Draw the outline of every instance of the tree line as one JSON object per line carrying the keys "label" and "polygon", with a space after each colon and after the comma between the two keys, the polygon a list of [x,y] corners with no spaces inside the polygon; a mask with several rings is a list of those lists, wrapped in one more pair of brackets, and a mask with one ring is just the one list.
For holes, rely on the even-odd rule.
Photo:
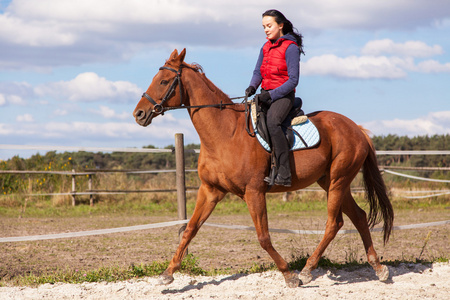
{"label": "tree line", "polygon": [[[111,169],[150,170],[175,169],[175,157],[174,153],[139,153],[117,152],[109,153],[72,152],[56,153],[56,151],[50,151],[42,155],[38,153],[26,159],[15,156],[5,161],[0,161],[0,170],[50,170],[61,171],[74,169],[78,171],[98,169]],[[382,136],[374,136],[372,139],[376,150],[450,150],[450,134],[444,135],[422,136],[413,137],[392,135]],[[414,167],[423,167],[427,166],[446,167],[450,167],[450,160],[448,156],[442,155],[384,155],[378,157],[379,164],[388,166],[393,165],[402,165]],[[198,155],[192,151],[188,151],[201,148],[199,144],[190,144],[185,146],[185,166],[189,169],[194,169],[197,167]],[[142,148],[156,149],[154,145],[150,145]],[[174,149],[174,145],[169,145],[163,149]]]}
{"label": "tree line", "polygon": [[[419,136],[410,138],[406,136],[389,135],[385,136],[376,136],[372,138],[374,145],[377,150],[450,150],[450,134],[445,135]],[[450,160],[448,156],[444,155],[398,155],[394,156],[386,155],[378,156],[378,161],[380,165],[388,166],[395,165],[402,165],[412,167],[450,167]]]}
{"label": "tree line", "polygon": [[[160,170],[176,168],[174,153],[139,153],[117,152],[110,153],[70,152],[58,153],[54,151],[50,151],[44,154],[37,153],[29,158],[23,158],[16,156],[4,161],[0,161],[0,170],[54,171],[63,171],[120,170]],[[25,174],[0,174],[0,180],[1,194],[6,195],[36,191],[44,191],[50,193],[57,191],[65,191],[69,189],[70,178],[66,176],[52,175],[45,174],[29,176]],[[406,136],[389,135],[385,136],[376,136],[372,138],[376,150],[450,150],[450,135],[421,136],[410,138]],[[450,160],[448,155],[378,155],[379,166],[430,167],[450,167]],[[190,144],[185,146],[185,169],[197,169],[198,155],[192,150],[201,148],[199,144]],[[420,176],[444,179],[448,179],[450,175],[449,171],[436,171],[420,174]],[[85,184],[86,178],[80,178],[76,184]],[[174,149],[174,145],[169,145],[164,149]],[[150,145],[143,148],[156,148]],[[111,181],[107,178],[106,182]],[[403,179],[394,179],[403,181]]]}

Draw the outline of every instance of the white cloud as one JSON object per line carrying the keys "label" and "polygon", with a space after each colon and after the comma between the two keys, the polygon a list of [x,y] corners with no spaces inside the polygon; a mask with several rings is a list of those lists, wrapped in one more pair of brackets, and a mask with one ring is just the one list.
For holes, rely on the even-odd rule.
{"label": "white cloud", "polygon": [[18,115],[16,118],[17,121],[20,122],[33,122],[34,120],[33,116],[32,115],[27,113],[28,114]]}
{"label": "white cloud", "polygon": [[[153,47],[161,48],[170,43],[186,46],[229,47],[244,47],[260,45],[261,39],[260,18],[263,11],[272,6],[272,1],[206,0],[183,1],[179,0],[150,0],[146,1],[136,0],[125,1],[115,0],[39,0],[14,0],[0,16],[0,48],[6,49],[0,57],[0,66],[6,68],[49,68],[62,65],[77,65],[83,63],[124,60],[144,48]],[[412,2],[404,0],[394,1],[388,0],[370,1],[348,0],[339,1],[331,0],[312,1],[308,0],[293,1],[289,0],[279,0],[276,5],[302,31],[317,32],[330,29],[365,30],[402,29],[413,30],[419,27],[435,27],[439,24],[444,24],[449,15],[450,2],[446,0],[419,0]],[[399,46],[404,49],[407,45]]]}
{"label": "white cloud", "polygon": [[420,62],[417,66],[417,70],[421,72],[428,73],[450,72],[450,63],[441,64],[440,62],[433,60],[428,60],[426,61]]}
{"label": "white cloud", "polygon": [[[68,0],[41,0],[38,2],[31,0],[14,1],[10,9],[20,16],[34,20],[41,20],[48,19],[69,22],[96,22],[143,23],[170,23],[190,20],[197,21],[203,17],[212,17],[214,5],[206,5],[207,1],[192,0],[188,2],[179,0],[167,0],[163,1],[153,0],[144,1],[138,0],[119,1],[111,0],[96,0],[94,3],[89,0],[79,0],[75,2]],[[223,6],[224,1],[218,1],[215,3],[209,3],[219,6]],[[82,27],[87,25],[79,24]]]}
{"label": "white cloud", "polygon": [[12,16],[9,14],[0,14],[0,40],[11,44],[35,47],[46,47],[65,46],[74,44],[75,40],[75,32],[68,31],[67,29],[51,20],[47,21],[45,19],[37,21],[32,21],[17,17]]}
{"label": "white cloud", "polygon": [[343,58],[338,57],[335,55],[328,54],[328,55],[317,56],[310,59],[303,63],[301,67],[302,75],[328,75],[337,77],[366,79],[375,78],[396,79],[406,77],[405,66],[413,67],[413,63],[411,59],[391,58],[383,56],[376,57],[374,56],[351,56]]}
{"label": "white cloud", "polygon": [[420,118],[409,120],[400,119],[375,121],[364,123],[363,126],[371,131],[375,135],[386,135],[390,134],[414,136],[427,135],[431,136],[433,135],[450,134],[450,111],[442,111],[438,112],[433,112]]}
{"label": "white cloud", "polygon": [[58,109],[54,110],[53,114],[56,116],[64,116],[68,115],[68,111],[64,109]]}
{"label": "white cloud", "polygon": [[[435,60],[429,60],[416,63],[415,57],[423,57],[443,54],[443,49],[440,45],[429,46],[425,43],[418,41],[410,41],[403,43],[396,43],[388,39],[384,40],[377,40],[368,42],[361,51],[363,56],[350,56],[342,58],[332,54],[327,54],[314,57],[302,63],[302,75],[326,75],[344,78],[371,79],[397,79],[407,77],[408,72],[435,73],[446,72],[450,72],[450,63],[441,63]],[[380,55],[382,54],[390,54],[393,56]]]}
{"label": "white cloud", "polygon": [[0,106],[4,106],[8,104],[19,105],[24,105],[25,103],[25,102],[20,96],[16,95],[9,95],[1,94],[0,92]]}
{"label": "white cloud", "polygon": [[63,81],[45,84],[35,88],[35,93],[40,96],[50,96],[62,100],[66,99],[71,101],[80,102],[107,101],[105,102],[126,102],[137,99],[142,91],[133,83],[125,81],[110,81],[103,77],[98,76],[96,73],[90,72],[82,73],[72,80],[68,81]]}
{"label": "white cloud", "polygon": [[25,103],[25,102],[20,96],[16,95],[10,95],[7,97],[8,101],[12,104],[19,105],[24,105]]}
{"label": "white cloud", "polygon": [[32,85],[26,82],[16,82],[0,81],[0,93],[4,95],[5,97],[8,95],[17,95],[21,97],[22,98],[27,98],[34,95],[33,89]]}
{"label": "white cloud", "polygon": [[[31,21],[50,20],[75,24],[88,27],[94,23],[101,28],[101,24],[110,24],[117,23],[124,24],[135,23],[142,24],[194,22],[202,22],[210,20],[221,21],[228,24],[233,22],[244,23],[246,18],[259,12],[258,16],[271,5],[272,1],[254,0],[243,2],[239,0],[219,0],[215,1],[203,0],[184,1],[180,0],[149,0],[145,1],[135,0],[124,1],[114,0],[80,0],[76,1],[66,0],[14,0],[7,10],[9,13]],[[430,23],[448,16],[449,3],[445,0],[417,0],[412,3],[406,0],[395,1],[387,0],[372,1],[346,0],[339,1],[331,0],[320,0],[316,1],[302,0],[297,1],[285,0],[278,0],[277,7],[288,15],[298,15],[308,27],[323,28],[357,26],[373,27],[400,26],[406,27],[416,24]],[[103,30],[113,30],[106,25]]]}
{"label": "white cloud", "polygon": [[134,122],[130,113],[128,121],[110,122],[103,123],[97,122],[82,122],[78,121],[56,122],[48,122],[44,123],[36,122],[25,122],[26,116],[21,116],[21,122],[14,124],[10,124],[0,123],[0,140],[5,141],[11,144],[23,144],[24,139],[29,144],[68,145],[78,145],[103,146],[114,147],[120,145],[126,146],[143,145],[149,145],[166,146],[174,143],[174,137],[176,133],[184,133],[186,143],[198,143],[199,139],[190,119],[181,119],[174,117],[172,113],[167,113],[162,117],[155,118],[151,125],[147,127],[140,126]]}
{"label": "white cloud", "polygon": [[7,124],[4,124],[0,123],[0,136],[6,136],[13,135],[15,132],[14,128],[11,128],[13,127]]}
{"label": "white cloud", "polygon": [[112,109],[106,106],[101,106],[100,105],[99,110],[92,110],[92,112],[100,115],[107,119],[115,119],[124,120],[129,119],[132,117],[130,112],[123,112],[119,114],[117,113]]}
{"label": "white cloud", "polygon": [[427,44],[421,41],[408,41],[404,43],[396,43],[389,39],[384,39],[382,40],[377,40],[371,41],[366,44],[360,52],[364,55],[372,55],[376,56],[385,54],[397,56],[426,57],[432,56],[439,55],[444,53],[443,48],[439,45],[428,46]]}

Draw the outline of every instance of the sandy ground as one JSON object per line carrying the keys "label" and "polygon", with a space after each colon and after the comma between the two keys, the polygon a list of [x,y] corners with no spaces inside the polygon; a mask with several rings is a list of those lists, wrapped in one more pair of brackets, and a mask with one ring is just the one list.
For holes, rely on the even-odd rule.
{"label": "sandy ground", "polygon": [[177,273],[172,284],[165,286],[158,285],[158,277],[112,283],[57,284],[53,285],[49,284],[42,285],[36,288],[24,287],[0,287],[0,299],[326,299],[450,299],[450,263],[434,263],[433,265],[409,264],[402,264],[397,267],[389,267],[390,277],[388,281],[384,283],[377,280],[375,274],[370,268],[362,267],[351,270],[332,270],[318,269],[313,272],[314,280],[308,284],[294,289],[285,287],[283,276],[279,272],[273,271],[248,275],[240,274],[210,277],[202,276],[191,276]]}
{"label": "sandy ground", "polygon": [[[195,277],[176,273],[174,282],[167,286],[160,286],[156,277],[112,283],[46,284],[36,288],[26,287],[0,287],[0,299],[251,299],[450,299],[450,263],[440,263],[431,265],[411,264],[402,264],[397,267],[389,267],[391,276],[388,282],[384,283],[378,281],[372,269],[364,267],[343,270],[321,269],[314,271],[314,280],[308,284],[295,289],[287,288],[280,272],[269,272],[247,275],[239,274],[239,270],[249,269],[254,264],[272,263],[271,259],[260,246],[253,231],[232,230],[209,227],[204,227],[189,247],[189,252],[199,259],[199,266],[205,270],[226,269],[235,274],[210,277]],[[0,243],[0,277],[6,280],[29,274],[45,274],[60,270],[96,270],[100,267],[116,266],[125,267],[170,259],[178,244],[178,226],[165,228],[87,237],[32,242]],[[19,236],[77,231],[154,223],[169,221],[170,217],[137,216],[119,215],[72,218],[0,218],[0,236]],[[441,226],[395,231],[386,247],[382,242],[382,235],[379,231],[372,234],[377,251],[382,261],[426,259],[433,260],[440,257],[448,257],[449,249],[450,224]],[[270,215],[271,228],[323,230],[326,220],[326,212],[288,212],[290,213]],[[324,254],[334,262],[354,261],[366,262],[362,241],[356,233],[337,236]],[[321,235],[300,235],[272,233],[273,244],[288,261],[292,256],[311,253],[320,241]],[[446,220],[450,217],[449,210],[434,210],[397,210],[395,225],[401,225]],[[245,225],[252,226],[251,218],[247,215],[213,216],[207,221],[212,223]],[[351,222],[346,222],[343,229],[353,229]]]}
{"label": "sandy ground", "polygon": [[[42,275],[60,271],[75,270],[86,272],[97,270],[102,267],[120,267],[125,269],[132,265],[148,264],[152,262],[162,262],[171,259],[179,243],[178,226],[121,233],[51,240],[7,243],[0,243],[0,277],[7,281],[12,280],[17,276]],[[227,270],[231,274],[250,269],[255,264],[268,264],[274,262],[259,244],[254,231],[232,230],[203,226],[189,247],[189,252],[198,258],[199,267],[208,271],[219,269]],[[150,216],[114,215],[108,216],[65,218],[0,218],[0,236],[21,236],[70,232],[173,221],[174,217],[166,216],[157,217]],[[383,245],[382,232],[373,232],[374,245],[382,262],[400,260],[414,261],[418,258],[427,261],[434,261],[439,258],[447,257],[450,252],[449,240],[450,234],[450,224],[440,226],[394,231],[388,244]],[[311,254],[320,242],[322,235],[271,233],[271,239],[276,249],[288,261]],[[341,263],[351,261],[363,263],[367,260],[361,239],[358,234],[345,234],[337,236],[325,251],[324,256],[334,262]],[[326,222],[326,212],[291,212],[283,214],[270,214],[270,228],[323,230]],[[434,210],[412,210],[396,211],[395,226],[446,220],[450,220],[450,210]],[[250,215],[225,215],[223,216],[210,216],[209,223],[253,226]],[[345,222],[343,229],[354,229],[350,221]]]}

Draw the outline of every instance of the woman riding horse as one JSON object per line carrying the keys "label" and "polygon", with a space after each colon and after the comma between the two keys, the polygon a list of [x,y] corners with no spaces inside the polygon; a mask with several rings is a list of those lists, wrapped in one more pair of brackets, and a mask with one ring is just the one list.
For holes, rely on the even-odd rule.
{"label": "woman riding horse", "polygon": [[[262,88],[261,93],[257,95],[259,102],[267,107],[267,125],[270,136],[271,144],[275,157],[277,172],[274,183],[278,185],[289,187],[291,186],[291,169],[289,159],[289,152],[290,148],[281,125],[288,115],[293,105],[295,97],[295,89],[298,84],[299,78],[299,68],[300,56],[303,52],[302,36],[294,31],[292,23],[280,12],[276,10],[269,10],[263,13],[262,25],[266,34],[268,40],[261,49],[253,75],[249,87],[245,90],[247,97],[255,94],[260,83]],[[269,184],[271,183],[271,176],[267,176],[264,181]]]}
{"label": "woman riding horse", "polygon": [[[324,235],[317,248],[309,258],[299,276],[289,270],[289,265],[274,248],[270,239],[266,203],[267,186],[263,180],[269,168],[269,155],[256,138],[249,135],[245,129],[247,122],[243,104],[235,104],[202,73],[197,65],[190,65],[184,62],[186,49],[179,54],[175,49],[165,64],[155,76],[147,91],[143,94],[133,113],[137,123],[142,126],[148,126],[154,118],[170,109],[181,108],[187,109],[201,142],[200,153],[198,161],[198,174],[201,181],[194,211],[188,223],[178,247],[168,267],[161,276],[162,283],[168,284],[173,281],[173,273],[180,269],[182,260],[189,244],[220,201],[229,193],[235,194],[246,202],[255,227],[260,244],[272,258],[283,275],[288,286],[293,287],[310,282],[312,278],[311,271],[315,269],[323,253],[344,223],[343,212],[347,215],[357,229],[363,241],[368,261],[375,271],[380,280],[387,280],[389,275],[388,268],[380,263],[371,238],[370,228],[383,219],[384,242],[388,241],[392,229],[394,214],[385,186],[377,165],[375,150],[368,135],[354,122],[342,115],[327,111],[317,112],[307,115],[320,132],[321,140],[317,146],[304,150],[292,152],[292,187],[274,186],[269,192],[281,192],[292,191],[304,188],[316,182],[327,192],[327,207],[328,215]],[[369,208],[369,217],[356,203],[351,194],[350,184],[361,169]]]}

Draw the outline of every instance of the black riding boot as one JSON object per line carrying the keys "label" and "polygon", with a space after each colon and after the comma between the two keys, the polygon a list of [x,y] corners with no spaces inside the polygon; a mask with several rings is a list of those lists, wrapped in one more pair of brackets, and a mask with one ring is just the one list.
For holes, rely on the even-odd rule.
{"label": "black riding boot", "polygon": [[[281,136],[283,140],[281,138],[276,140],[277,146],[274,146],[274,153],[278,168],[276,177],[275,178],[275,184],[284,186],[288,187],[291,186],[291,173],[289,157],[289,146],[285,136]],[[273,145],[275,145],[275,141],[272,140]]]}
{"label": "black riding boot", "polygon": [[267,126],[271,137],[272,149],[275,155],[278,172],[275,178],[275,185],[291,186],[291,174],[289,158],[289,145],[284,132],[282,128],[282,124],[292,107],[293,99],[293,95],[292,97],[279,99],[273,102],[270,107],[267,114]]}

